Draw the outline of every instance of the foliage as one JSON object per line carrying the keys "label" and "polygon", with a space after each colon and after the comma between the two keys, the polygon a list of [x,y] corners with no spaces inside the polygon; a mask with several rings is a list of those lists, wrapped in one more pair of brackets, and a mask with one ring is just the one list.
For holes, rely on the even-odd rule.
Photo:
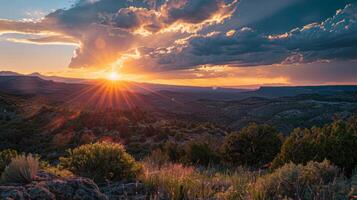
{"label": "foliage", "polygon": [[210,145],[204,142],[198,142],[192,141],[194,142],[189,142],[185,147],[184,154],[185,152],[184,160],[187,163],[192,164],[196,164],[205,166],[209,166],[211,164],[217,164],[219,161],[219,155],[214,151]]}
{"label": "foliage", "polygon": [[135,177],[140,170],[140,165],[137,164],[132,156],[125,152],[125,148],[120,144],[116,143],[112,143],[102,142],[103,143],[88,144],[80,146],[72,150],[68,150],[68,157],[61,157],[60,160],[62,166],[67,169],[78,175],[90,178],[98,182],[101,182],[107,180],[111,180],[115,181],[125,179],[130,179]]}
{"label": "foliage", "polygon": [[166,142],[163,144],[159,145],[159,147],[154,150],[149,157],[152,160],[156,160],[156,163],[160,161],[165,162],[169,161],[177,163],[182,163],[188,165],[200,165],[206,167],[210,165],[218,164],[220,160],[220,156],[217,151],[213,149],[213,145],[208,144],[207,142],[197,141],[191,141],[186,143],[180,144],[172,142]]}
{"label": "foliage", "polygon": [[165,154],[167,154],[171,161],[178,162],[179,162],[184,154],[183,150],[181,149],[177,143],[169,142],[167,142],[163,145],[162,150]]}
{"label": "foliage", "polygon": [[170,158],[167,153],[163,152],[162,150],[158,148],[158,149],[152,151],[150,155],[144,159],[146,163],[149,163],[150,165],[159,167],[159,168],[164,165],[170,161]]}
{"label": "foliage", "polygon": [[195,168],[178,164],[167,163],[161,167],[155,166],[150,163],[145,162],[143,165],[144,167],[144,173],[138,178],[147,186],[154,189],[155,193],[153,195],[155,200],[165,197],[168,199],[178,200],[185,199],[230,199],[234,200],[247,198],[247,194],[249,183],[255,179],[255,174],[245,170],[241,169],[234,171],[230,171],[222,173],[215,170],[216,169],[211,169],[199,172]]}
{"label": "foliage", "polygon": [[39,166],[39,162],[38,158],[35,157],[31,155],[31,154],[27,156],[23,155],[18,156],[12,159],[10,163],[5,169],[5,170],[2,174],[1,181],[4,183],[28,183],[33,182],[31,181],[35,179]]}
{"label": "foliage", "polygon": [[14,158],[18,156],[18,152],[15,150],[9,149],[7,149],[0,152],[0,173],[3,172],[6,167],[11,161]]}
{"label": "foliage", "polygon": [[256,183],[251,186],[251,194],[252,198],[257,200],[270,199],[307,199],[305,200],[314,199],[343,199],[347,198],[349,187],[348,183],[340,176],[338,168],[330,164],[330,162],[326,160],[320,163],[314,162],[308,162],[306,166],[300,165],[296,165],[292,163],[287,164],[277,170],[271,174],[266,175],[259,178]]}
{"label": "foliage", "polygon": [[40,169],[47,172],[63,178],[74,177],[74,174],[70,171],[66,169],[59,165],[55,166],[51,165],[46,161],[42,161],[41,159],[40,164]]}
{"label": "foliage", "polygon": [[357,146],[357,118],[353,117],[346,121],[338,120],[321,128],[314,127],[310,129],[295,129],[292,133],[286,140],[282,146],[281,151],[273,163],[273,167],[278,167],[286,163],[292,162],[297,163],[306,163],[311,160],[320,161],[327,159],[336,165],[344,169],[349,175],[357,164],[357,155],[354,150]]}
{"label": "foliage", "polygon": [[272,127],[268,125],[258,125],[254,123],[250,123],[247,127],[243,128],[240,132],[231,134],[226,137],[224,142],[221,148],[221,152],[225,159],[230,162],[241,165],[246,165],[259,167],[272,161],[276,155],[280,151],[281,143],[281,138],[278,132]]}
{"label": "foliage", "polygon": [[351,191],[350,191],[349,195],[354,197],[355,199],[357,196],[357,169],[356,167],[354,175],[351,177]]}

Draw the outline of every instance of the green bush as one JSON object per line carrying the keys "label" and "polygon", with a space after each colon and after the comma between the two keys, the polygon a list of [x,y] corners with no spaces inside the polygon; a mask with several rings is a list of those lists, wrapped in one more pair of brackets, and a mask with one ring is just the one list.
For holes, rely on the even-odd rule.
{"label": "green bush", "polygon": [[320,128],[314,127],[310,129],[295,129],[288,138],[287,138],[282,146],[281,151],[273,163],[273,167],[278,167],[286,163],[292,162],[295,163],[300,163],[304,164],[312,160],[321,162],[325,159],[329,160],[334,164],[342,168],[349,175],[357,164],[357,155],[355,150],[357,146],[357,130],[356,126],[357,122],[357,118],[353,117],[346,121],[339,120]]}
{"label": "green bush", "polygon": [[0,173],[3,172],[6,167],[11,161],[14,158],[18,156],[18,152],[15,150],[9,149],[7,149],[0,152]]}
{"label": "green bush", "polygon": [[26,156],[24,155],[18,156],[12,159],[9,165],[6,167],[4,172],[2,173],[1,180],[4,183],[28,183],[32,182],[35,178],[39,167],[39,162],[38,158],[35,157],[30,154],[30,155]]}
{"label": "green bush", "polygon": [[72,172],[66,169],[63,169],[63,167],[59,165],[54,166],[50,164],[46,161],[40,160],[39,166],[41,170],[42,170],[49,173],[56,175],[56,176],[65,178],[72,177],[74,176]]}
{"label": "green bush", "polygon": [[185,150],[184,162],[188,163],[189,164],[196,164],[200,165],[207,166],[211,164],[217,164],[219,161],[219,155],[214,151],[210,145],[204,142],[189,142],[185,147],[184,152]]}
{"label": "green bush", "polygon": [[60,158],[61,165],[65,168],[71,171],[75,174],[85,177],[91,178],[97,182],[101,182],[107,180],[111,180],[115,181],[125,179],[130,179],[135,177],[140,170],[140,165],[137,164],[132,156],[126,153],[125,149],[122,144],[112,143],[108,143],[104,142],[102,143],[88,144],[80,146],[72,150],[68,150],[68,156]]}
{"label": "green bush", "polygon": [[259,167],[272,161],[278,152],[279,153],[282,141],[280,134],[272,127],[268,125],[259,125],[252,123],[247,126],[237,133],[233,133],[227,136],[224,142],[221,147],[221,152],[224,158],[228,161],[235,164],[244,165],[254,166]]}
{"label": "green bush", "polygon": [[177,143],[171,142],[165,142],[161,147],[162,152],[166,154],[168,154],[167,155],[171,161],[175,162],[179,162],[182,158],[184,155],[184,151]]}
{"label": "green bush", "polygon": [[340,177],[339,169],[325,160],[321,163],[313,162],[308,162],[306,166],[300,165],[296,165],[292,163],[287,164],[270,174],[260,177],[251,188],[251,197],[256,200],[273,199],[304,199],[308,200],[313,199],[347,199],[349,190],[349,184],[341,175]]}
{"label": "green bush", "polygon": [[314,143],[316,134],[312,133],[316,130],[314,129],[304,129],[296,128],[284,142],[281,148],[280,152],[273,162],[273,168],[277,168],[289,162],[306,164],[308,161],[315,160],[319,151],[318,150],[319,147]]}

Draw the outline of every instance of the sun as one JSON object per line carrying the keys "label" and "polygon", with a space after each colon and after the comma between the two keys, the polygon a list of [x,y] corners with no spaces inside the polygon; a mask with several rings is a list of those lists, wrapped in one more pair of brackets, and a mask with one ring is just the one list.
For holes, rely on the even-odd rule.
{"label": "sun", "polygon": [[113,81],[118,81],[120,78],[120,76],[117,72],[113,71],[109,73],[107,77],[108,80]]}

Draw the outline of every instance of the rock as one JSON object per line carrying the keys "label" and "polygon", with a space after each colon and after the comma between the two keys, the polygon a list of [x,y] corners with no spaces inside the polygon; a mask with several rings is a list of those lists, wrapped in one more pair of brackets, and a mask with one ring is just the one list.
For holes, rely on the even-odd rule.
{"label": "rock", "polygon": [[37,179],[30,184],[25,185],[13,186],[0,186],[0,194],[1,200],[108,200],[108,197],[101,192],[96,184],[92,180],[85,178],[69,178],[71,179],[61,178],[51,174],[46,174],[46,172],[39,172]]}
{"label": "rock", "polygon": [[55,175],[44,171],[40,170],[37,174],[36,180],[38,181],[51,180],[56,179],[59,177]]}
{"label": "rock", "polygon": [[27,192],[31,199],[32,200],[56,200],[55,195],[52,193],[47,189],[43,187],[31,187],[27,189]]}
{"label": "rock", "polygon": [[76,200],[90,200],[95,199],[102,200],[106,200],[108,199],[105,195],[101,193],[98,187],[92,180],[83,178],[76,178],[78,179],[73,179],[68,182],[73,188],[77,188],[77,190],[75,192],[73,199]]}
{"label": "rock", "polygon": [[59,177],[44,171],[40,171],[37,176],[36,180],[29,184],[25,185],[14,185],[0,186],[0,199],[3,200],[145,200],[149,198],[150,191],[146,188],[143,183],[137,182],[133,183],[123,182],[119,182],[104,186],[100,188],[90,179],[78,177],[66,178]]}
{"label": "rock", "polygon": [[29,198],[29,197],[24,188],[15,186],[0,186],[1,199],[8,200],[25,200]]}
{"label": "rock", "polygon": [[147,199],[149,193],[148,192],[145,188],[143,183],[138,182],[136,183],[117,183],[104,187],[101,188],[101,190],[109,199],[110,200],[143,200]]}
{"label": "rock", "polygon": [[89,192],[86,190],[82,188],[81,188],[77,190],[76,191],[73,197],[73,200],[108,200],[108,197],[98,191],[93,191]]}
{"label": "rock", "polygon": [[47,188],[56,196],[56,199],[60,200],[64,200],[69,199],[74,195],[75,189],[64,180],[50,180],[52,181],[41,182],[40,185]]}

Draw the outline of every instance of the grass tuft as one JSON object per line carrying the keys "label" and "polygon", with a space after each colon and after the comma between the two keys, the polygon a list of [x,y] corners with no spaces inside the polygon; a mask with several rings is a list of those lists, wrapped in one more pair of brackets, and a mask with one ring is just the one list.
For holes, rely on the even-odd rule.
{"label": "grass tuft", "polygon": [[5,170],[2,175],[1,180],[4,183],[28,183],[32,182],[35,178],[39,167],[39,162],[38,158],[35,157],[30,154],[28,156],[22,155],[16,157],[12,159],[10,164],[5,168]]}

